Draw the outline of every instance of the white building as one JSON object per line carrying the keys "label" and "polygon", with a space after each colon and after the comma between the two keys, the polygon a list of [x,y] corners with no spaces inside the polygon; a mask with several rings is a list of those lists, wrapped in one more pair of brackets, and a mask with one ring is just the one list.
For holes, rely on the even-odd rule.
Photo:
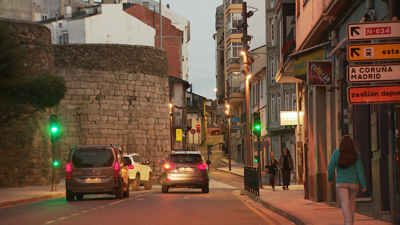
{"label": "white building", "polygon": [[154,46],[155,29],[142,22],[136,18],[124,12],[122,4],[102,4],[97,6],[85,7],[81,14],[76,14],[72,17],[71,8],[72,7],[66,6],[65,15],[41,22],[51,30],[52,34],[52,44],[75,44],[79,43],[92,44],[97,43],[122,44],[139,45]]}

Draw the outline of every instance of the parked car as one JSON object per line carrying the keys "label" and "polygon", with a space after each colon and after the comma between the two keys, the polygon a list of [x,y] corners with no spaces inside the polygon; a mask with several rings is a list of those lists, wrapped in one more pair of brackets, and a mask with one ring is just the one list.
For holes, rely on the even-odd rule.
{"label": "parked car", "polygon": [[67,201],[73,201],[75,197],[79,200],[82,200],[84,195],[91,194],[108,194],[115,195],[116,198],[121,199],[124,197],[129,197],[129,178],[128,167],[131,163],[130,160],[125,161],[122,150],[119,147],[111,145],[102,145],[76,146],[71,148],[66,167],[66,197]]}
{"label": "parked car", "polygon": [[129,181],[133,191],[137,191],[139,190],[141,185],[144,186],[145,190],[151,190],[153,184],[152,171],[149,165],[148,167],[149,161],[144,161],[139,154],[133,153],[131,154],[125,154],[124,156],[126,160],[128,159],[133,163],[128,167],[129,173]]}
{"label": "parked car", "polygon": [[179,151],[175,152],[171,152],[166,162],[163,160],[160,161],[160,165],[163,165],[164,169],[162,176],[162,193],[167,193],[169,190],[169,188],[201,188],[203,193],[209,193],[209,171],[208,166],[211,162],[209,161],[205,162],[203,157],[200,152],[196,151]]}

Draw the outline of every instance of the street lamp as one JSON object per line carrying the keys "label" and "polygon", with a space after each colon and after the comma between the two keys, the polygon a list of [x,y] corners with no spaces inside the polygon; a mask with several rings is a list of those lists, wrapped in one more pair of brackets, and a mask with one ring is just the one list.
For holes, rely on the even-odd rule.
{"label": "street lamp", "polygon": [[172,126],[173,116],[172,118],[173,114],[173,105],[174,104],[170,103],[169,104],[170,112],[169,110],[170,116],[170,128],[171,144],[171,152],[173,149],[173,139]]}
{"label": "street lamp", "polygon": [[228,120],[228,151],[229,167],[229,171],[231,171],[231,142],[230,144],[231,138],[231,125],[230,118],[231,118],[229,105],[227,103],[226,107],[227,107],[226,113]]}

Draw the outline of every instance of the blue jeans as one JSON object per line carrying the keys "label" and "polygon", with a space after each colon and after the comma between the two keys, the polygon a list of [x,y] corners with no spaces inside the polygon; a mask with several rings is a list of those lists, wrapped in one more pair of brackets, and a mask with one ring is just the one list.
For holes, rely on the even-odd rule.
{"label": "blue jeans", "polygon": [[347,225],[351,225],[354,223],[354,219],[356,206],[356,196],[360,185],[359,184],[349,183],[337,183],[336,186],[337,191],[340,198],[342,211],[344,218],[344,224]]}

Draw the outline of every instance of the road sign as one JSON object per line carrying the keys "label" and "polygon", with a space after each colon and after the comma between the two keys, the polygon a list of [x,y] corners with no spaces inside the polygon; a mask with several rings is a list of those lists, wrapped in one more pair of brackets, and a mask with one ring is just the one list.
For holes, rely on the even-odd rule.
{"label": "road sign", "polygon": [[266,140],[263,142],[264,148],[268,148],[270,146],[270,142],[267,140]]}
{"label": "road sign", "polygon": [[371,43],[369,44],[349,44],[347,47],[347,59],[349,62],[360,61],[385,61],[400,60],[400,43]]}
{"label": "road sign", "polygon": [[197,133],[200,133],[201,130],[199,129],[197,129]]}
{"label": "road sign", "polygon": [[400,103],[400,85],[393,85],[391,86],[354,86],[348,87],[348,103],[353,104],[365,104],[388,103]]}
{"label": "road sign", "polygon": [[200,124],[197,124],[196,127],[198,129],[202,128],[201,127]]}
{"label": "road sign", "polygon": [[231,117],[230,121],[231,123],[235,123],[240,122],[240,117]]}
{"label": "road sign", "polygon": [[350,83],[375,82],[400,82],[400,64],[369,64],[367,65],[351,65],[347,66],[347,81]]}
{"label": "road sign", "polygon": [[194,135],[196,132],[196,130],[192,129],[191,128],[190,133]]}
{"label": "road sign", "polygon": [[398,39],[400,36],[400,22],[378,22],[374,23],[351,23],[347,24],[347,37],[349,41],[363,40],[384,39]]}
{"label": "road sign", "polygon": [[240,125],[231,125],[231,130],[236,130],[240,129]]}
{"label": "road sign", "polygon": [[182,141],[182,129],[176,129],[176,141]]}

